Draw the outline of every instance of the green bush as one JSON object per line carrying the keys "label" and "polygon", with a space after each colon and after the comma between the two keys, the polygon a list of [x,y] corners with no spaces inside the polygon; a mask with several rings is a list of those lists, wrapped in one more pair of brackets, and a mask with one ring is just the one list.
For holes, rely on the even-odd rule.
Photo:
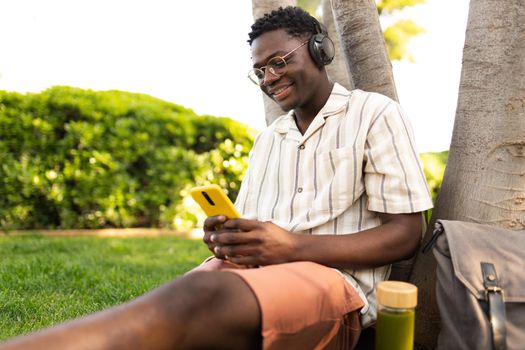
{"label": "green bush", "polygon": [[253,142],[254,131],[231,119],[197,115],[191,110],[146,95],[115,91],[98,92],[68,87],[54,87],[37,94],[22,94],[0,91],[0,226],[5,229],[135,227],[139,226],[189,228],[198,220],[198,210],[185,200],[190,187],[208,183],[217,183],[226,189],[233,200],[236,196],[242,175],[247,165],[248,153]]}

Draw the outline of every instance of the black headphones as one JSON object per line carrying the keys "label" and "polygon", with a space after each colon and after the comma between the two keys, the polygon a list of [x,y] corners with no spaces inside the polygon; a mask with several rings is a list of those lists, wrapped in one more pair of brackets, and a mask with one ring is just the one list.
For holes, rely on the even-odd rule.
{"label": "black headphones", "polygon": [[315,64],[320,68],[331,63],[334,57],[335,53],[335,49],[332,40],[328,37],[326,29],[321,23],[314,18],[314,25],[316,32],[310,39],[308,45],[309,52]]}

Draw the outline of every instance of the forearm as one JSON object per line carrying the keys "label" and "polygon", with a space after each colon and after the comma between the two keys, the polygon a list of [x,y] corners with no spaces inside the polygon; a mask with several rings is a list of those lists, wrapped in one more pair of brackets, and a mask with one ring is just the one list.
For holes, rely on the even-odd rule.
{"label": "forearm", "polygon": [[409,256],[413,253],[420,242],[422,219],[421,213],[405,214],[384,214],[378,213],[382,223],[379,227],[352,234],[342,235],[299,235],[291,233],[280,227],[270,222],[261,222],[256,220],[238,219],[227,220],[224,224],[224,230],[206,232],[210,244],[214,244],[214,252],[216,256],[222,257],[234,263],[244,265],[267,265],[298,261],[310,261],[333,267],[346,268],[360,268],[385,265]]}
{"label": "forearm", "polygon": [[313,261],[328,266],[340,268],[364,268],[385,265],[411,256],[420,243],[422,218],[420,213],[386,216],[386,221],[381,226],[353,234],[339,235],[302,235],[297,237],[295,249],[290,260],[299,261]]}

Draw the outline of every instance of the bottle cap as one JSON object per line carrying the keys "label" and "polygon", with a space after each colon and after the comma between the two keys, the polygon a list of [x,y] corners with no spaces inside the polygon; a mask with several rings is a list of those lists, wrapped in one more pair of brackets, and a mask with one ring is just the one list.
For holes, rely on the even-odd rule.
{"label": "bottle cap", "polygon": [[379,304],[389,307],[396,308],[414,308],[417,304],[417,287],[414,285],[409,283],[398,281],[382,281],[377,286],[377,300]]}

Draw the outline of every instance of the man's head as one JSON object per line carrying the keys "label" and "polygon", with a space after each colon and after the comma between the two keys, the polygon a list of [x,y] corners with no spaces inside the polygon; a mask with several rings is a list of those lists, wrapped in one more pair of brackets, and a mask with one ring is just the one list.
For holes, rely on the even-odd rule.
{"label": "man's head", "polygon": [[[297,7],[288,7],[275,10],[258,19],[252,26],[252,30],[249,34],[252,53],[253,69],[250,74],[250,78],[269,96],[277,102],[284,111],[297,108],[307,108],[307,104],[316,104],[316,96],[325,94],[328,80],[324,66],[330,62],[333,57],[333,44],[323,31],[319,22],[305,11]],[[323,88],[320,94],[319,88]]]}
{"label": "man's head", "polygon": [[248,43],[251,45],[256,38],[267,32],[280,29],[284,29],[290,36],[305,39],[310,39],[308,43],[308,49],[313,60],[319,68],[330,63],[333,59],[335,53],[333,43],[327,35],[326,30],[323,25],[307,12],[301,8],[289,6],[285,8],[280,8],[271,12],[256,20],[251,27],[252,31],[248,34],[249,38]]}

